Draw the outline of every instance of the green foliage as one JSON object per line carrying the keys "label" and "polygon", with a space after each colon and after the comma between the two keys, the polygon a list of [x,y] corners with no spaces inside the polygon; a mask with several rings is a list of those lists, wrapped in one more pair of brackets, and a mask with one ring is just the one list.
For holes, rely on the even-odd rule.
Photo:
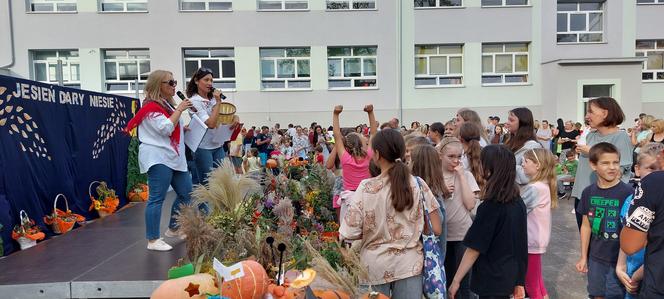
{"label": "green foliage", "polygon": [[132,190],[136,185],[141,183],[146,184],[147,182],[147,174],[141,174],[138,162],[138,155],[139,141],[137,137],[132,137],[129,144],[128,151],[127,181],[126,190],[125,194]]}

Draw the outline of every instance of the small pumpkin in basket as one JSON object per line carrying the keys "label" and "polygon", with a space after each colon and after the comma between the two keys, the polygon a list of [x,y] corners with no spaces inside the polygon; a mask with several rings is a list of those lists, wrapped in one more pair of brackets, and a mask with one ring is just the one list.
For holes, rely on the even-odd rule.
{"label": "small pumpkin in basket", "polygon": [[138,183],[128,192],[127,196],[130,201],[135,202],[146,202],[148,198],[149,193],[148,190],[149,190],[147,184],[142,183]]}

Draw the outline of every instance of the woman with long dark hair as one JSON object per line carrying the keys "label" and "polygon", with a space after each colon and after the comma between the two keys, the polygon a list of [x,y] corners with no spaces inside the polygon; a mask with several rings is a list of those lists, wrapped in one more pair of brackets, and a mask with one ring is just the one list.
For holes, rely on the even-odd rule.
{"label": "woman with long dark hair", "polygon": [[154,70],[148,77],[144,93],[145,99],[141,108],[130,121],[125,129],[127,133],[137,127],[140,143],[138,157],[140,172],[148,175],[149,198],[145,210],[147,250],[167,251],[173,248],[160,238],[160,228],[161,210],[170,185],[177,195],[172,207],[168,230],[165,235],[169,237],[183,237],[179,234],[175,216],[179,211],[181,205],[189,203],[192,186],[191,177],[187,171],[187,165],[185,155],[183,121],[180,117],[184,111],[193,106],[189,100],[185,100],[176,105],[173,99],[177,82],[170,71]]}
{"label": "woman with long dark hair", "polygon": [[198,176],[201,184],[205,184],[209,173],[212,169],[214,164],[225,158],[225,153],[223,149],[224,142],[229,141],[232,131],[239,122],[239,120],[236,116],[232,125],[222,125],[218,123],[218,119],[222,100],[222,95],[221,90],[213,88],[213,72],[207,68],[199,68],[193,75],[186,88],[186,95],[191,101],[197,112],[190,111],[191,115],[195,115],[209,128],[195,153],[195,159]]}
{"label": "woman with long dark hair", "polygon": [[509,116],[505,126],[510,133],[509,139],[506,143],[506,146],[514,153],[516,161],[516,181],[521,187],[529,183],[529,178],[524,173],[522,165],[524,153],[529,150],[537,148],[542,148],[542,145],[538,142],[536,137],[533,116],[532,112],[527,108],[522,107],[513,109],[509,112]]}
{"label": "woman with long dark hair", "polygon": [[519,188],[515,181],[516,173],[514,166],[516,162],[514,154],[507,148],[501,145],[489,145],[482,150],[481,155],[482,166],[487,184],[481,194],[482,202],[478,207],[476,216],[464,239],[463,243],[467,248],[464,254],[460,265],[449,287],[450,298],[454,299],[464,276],[472,269],[470,289],[481,298],[507,298],[514,293],[516,288],[524,286],[528,260],[527,221],[526,207],[519,194]]}
{"label": "woman with long dark hair", "polygon": [[422,299],[422,290],[423,246],[420,238],[426,226],[423,212],[425,208],[431,221],[434,234],[440,235],[442,229],[438,211],[439,205],[427,184],[411,175],[409,168],[405,162],[405,143],[400,133],[395,130],[388,130],[379,131],[372,139],[372,147],[375,152],[372,159],[381,170],[380,176],[363,180],[353,196],[347,213],[341,222],[340,237],[344,240],[361,240],[360,257],[361,264],[368,270],[369,276],[367,280],[361,281],[362,285],[369,285],[375,290],[392,298],[409,299]]}

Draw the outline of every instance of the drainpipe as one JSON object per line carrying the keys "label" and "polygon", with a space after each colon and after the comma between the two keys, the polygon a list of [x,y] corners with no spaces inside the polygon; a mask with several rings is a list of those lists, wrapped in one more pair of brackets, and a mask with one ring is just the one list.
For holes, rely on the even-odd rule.
{"label": "drainpipe", "polygon": [[398,61],[397,70],[397,86],[398,116],[401,123],[405,123],[405,120],[403,118],[403,89],[402,85],[403,81],[402,79],[403,51],[402,44],[403,46],[403,26],[402,22],[403,16],[403,12],[402,5],[401,1],[396,1],[397,5],[397,18],[398,16],[397,25],[397,43],[398,41],[397,50]]}
{"label": "drainpipe", "polygon": [[11,0],[7,0],[8,16],[10,40],[11,54],[11,58],[10,63],[6,65],[0,66],[0,69],[10,68],[11,66],[12,68],[15,63],[15,51],[14,38],[13,25]]}

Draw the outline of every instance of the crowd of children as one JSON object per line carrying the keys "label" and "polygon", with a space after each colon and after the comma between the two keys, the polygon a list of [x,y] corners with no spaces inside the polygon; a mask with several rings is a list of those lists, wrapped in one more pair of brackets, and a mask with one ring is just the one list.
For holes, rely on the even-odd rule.
{"label": "crowd of children", "polygon": [[[281,155],[288,159],[302,157],[326,166],[336,177],[332,200],[340,225],[340,239],[359,246],[361,261],[369,271],[369,279],[363,283],[393,298],[421,298],[424,254],[420,235],[428,230],[424,215],[429,215],[443,258],[450,298],[550,298],[544,282],[542,257],[548,249],[552,226],[552,209],[556,208],[559,199],[575,199],[574,212],[579,218],[580,256],[574,268],[587,275],[587,294],[592,298],[664,298],[661,287],[653,285],[653,281],[663,282],[662,269],[648,272],[648,257],[660,252],[650,247],[621,250],[621,233],[623,226],[634,227],[634,238],[648,234],[654,213],[653,209],[662,207],[660,202],[635,211],[644,215],[637,219],[633,215],[634,207],[644,195],[644,188],[638,181],[661,169],[663,143],[641,143],[631,172],[633,145],[627,133],[618,127],[624,120],[624,114],[615,100],[610,97],[590,100],[585,129],[560,119],[556,128],[545,123],[537,128],[531,111],[526,108],[512,109],[504,125],[496,115],[489,118],[490,126],[483,127],[476,112],[462,108],[453,121],[422,126],[415,121],[409,130],[398,126],[398,120],[393,119],[379,127],[370,104],[365,107],[369,126],[361,125],[353,130],[345,130],[339,125],[343,106],[334,107],[331,127],[327,130],[315,124],[308,128],[290,125],[287,130],[273,129],[272,139],[266,126],[257,135],[255,129],[243,131],[240,141],[232,141],[230,155],[240,172],[262,171],[268,157]],[[638,180],[634,187],[627,183],[632,177]],[[650,191],[650,201],[657,197]]]}

